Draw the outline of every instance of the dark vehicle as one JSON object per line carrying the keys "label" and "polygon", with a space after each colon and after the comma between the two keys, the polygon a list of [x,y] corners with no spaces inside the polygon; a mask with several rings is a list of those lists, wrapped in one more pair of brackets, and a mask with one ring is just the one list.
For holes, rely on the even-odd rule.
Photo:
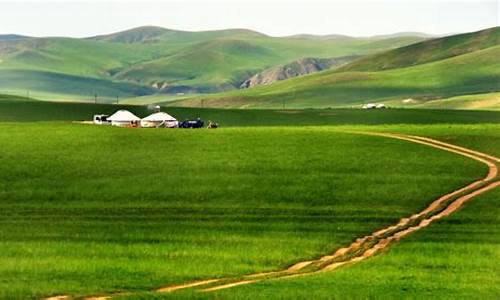
{"label": "dark vehicle", "polygon": [[204,124],[203,119],[202,121],[199,117],[197,120],[187,120],[179,122],[179,128],[203,128]]}

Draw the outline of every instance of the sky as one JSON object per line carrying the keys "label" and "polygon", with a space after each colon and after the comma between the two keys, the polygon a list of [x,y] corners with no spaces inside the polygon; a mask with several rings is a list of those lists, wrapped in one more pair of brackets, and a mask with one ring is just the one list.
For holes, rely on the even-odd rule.
{"label": "sky", "polygon": [[446,0],[315,0],[288,1],[282,0],[234,0],[230,1],[188,0],[153,0],[137,2],[114,0],[103,1],[89,0],[52,2],[40,0],[24,1],[8,1],[0,0],[0,34],[13,33],[34,36],[59,36],[84,37],[115,32],[146,25],[151,25],[174,29],[194,31],[234,28],[245,28],[255,30],[273,36],[282,36],[305,33],[322,35],[329,34],[343,34],[353,36],[367,36],[412,31],[439,35],[473,31],[500,25],[500,0],[464,0],[460,1]]}

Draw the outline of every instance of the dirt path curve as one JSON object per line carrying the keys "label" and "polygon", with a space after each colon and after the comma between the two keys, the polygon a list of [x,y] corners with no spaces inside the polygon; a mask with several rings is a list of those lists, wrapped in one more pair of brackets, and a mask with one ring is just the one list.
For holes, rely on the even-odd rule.
{"label": "dirt path curve", "polygon": [[[376,231],[369,235],[357,239],[346,247],[337,250],[333,253],[313,260],[298,262],[285,269],[271,272],[251,274],[232,278],[220,278],[208,279],[163,287],[154,291],[160,293],[169,293],[188,288],[195,288],[203,292],[209,292],[253,283],[265,280],[305,276],[334,270],[343,266],[364,260],[384,250],[394,242],[416,231],[426,227],[433,222],[449,215],[459,209],[463,204],[479,194],[500,186],[497,163],[500,163],[500,158],[462,147],[423,137],[399,134],[374,132],[344,131],[350,133],[377,136],[402,140],[425,145],[464,156],[488,165],[488,173],[484,178],[471,183],[464,187],[444,195],[433,201],[422,211],[411,216],[401,219],[398,223]],[[129,295],[129,293],[117,293],[98,296],[86,297],[85,300],[105,300],[120,295]],[[71,299],[68,295],[48,297],[44,299]]]}

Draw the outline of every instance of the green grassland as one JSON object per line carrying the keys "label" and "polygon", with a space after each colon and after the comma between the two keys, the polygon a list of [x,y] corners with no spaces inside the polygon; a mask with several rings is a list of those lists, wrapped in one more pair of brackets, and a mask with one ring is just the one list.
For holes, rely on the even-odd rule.
{"label": "green grassland", "polygon": [[[464,207],[460,212],[409,237],[383,254],[370,260],[329,273],[295,279],[268,281],[211,294],[195,294],[185,293],[188,297],[226,299],[253,299],[257,298],[276,299],[290,298],[299,299],[349,299],[370,298],[399,299],[403,298],[464,299],[496,299],[500,293],[500,269],[496,263],[500,258],[499,235],[499,209],[500,190],[496,189],[478,197]],[[153,294],[136,297],[154,299]],[[159,298],[170,298],[166,296],[155,295]],[[181,297],[173,294],[169,297]]]}
{"label": "green grassland", "polygon": [[[80,295],[119,290],[147,290],[165,284],[207,277],[241,274],[283,267],[301,259],[315,257],[347,243],[356,237],[388,224],[423,207],[425,203],[484,174],[486,169],[481,164],[455,155],[400,141],[338,132],[333,127],[265,127],[227,128],[214,131],[172,130],[135,130],[63,123],[13,123],[1,125],[0,136],[3,145],[0,150],[1,204],[0,272],[2,297],[23,298],[62,293]],[[378,159],[365,159],[376,154]]]}
{"label": "green grassland", "polygon": [[[129,97],[169,92],[186,91],[210,92],[236,88],[245,77],[268,67],[289,62],[302,57],[329,57],[373,53],[406,45],[424,39],[419,37],[401,37],[382,40],[360,39],[311,41],[311,40],[269,37],[259,33],[247,30],[228,30],[197,32],[176,31],[153,27],[143,27],[110,35],[84,39],[64,38],[31,38],[0,41],[0,90],[23,92],[29,90],[35,95],[49,93],[62,96],[57,98],[78,98],[84,95],[97,93],[107,97],[124,96]],[[159,84],[165,85],[165,89],[152,89]],[[12,78],[20,72],[25,79]],[[89,82],[96,85],[94,90]]]}
{"label": "green grassland", "polygon": [[[218,122],[223,127],[260,126],[304,126],[327,125],[372,125],[395,124],[466,124],[489,123],[500,123],[500,112],[494,111],[480,111],[400,109],[374,110],[347,109],[265,110],[216,109],[200,108],[167,107],[162,109],[180,120],[199,117],[206,121],[211,120]],[[147,106],[76,103],[62,103],[31,101],[25,98],[0,95],[0,119],[5,122],[74,121],[91,120],[94,114],[111,114],[120,109],[127,109],[141,117],[145,117],[153,112]]]}
{"label": "green grassland", "polygon": [[[347,72],[327,71],[279,82],[268,86],[257,87],[250,89],[203,97],[206,105],[214,107],[275,108],[285,105],[289,108],[328,107],[345,107],[370,102],[378,102],[410,98],[426,100],[467,94],[493,92],[498,91],[500,79],[500,66],[497,58],[500,54],[500,46],[496,46],[447,59],[411,67],[375,72]],[[167,105],[177,105],[196,106],[200,103],[200,99],[193,99],[170,102]]]}
{"label": "green grassland", "polygon": [[[414,298],[465,299],[496,299],[500,293],[500,270],[496,261],[500,260],[499,209],[500,190],[498,188],[475,198],[454,214],[406,238],[383,254],[364,262],[340,269],[334,272],[294,279],[286,279],[264,282],[211,294],[192,294],[188,290],[183,296],[202,298],[225,298],[250,299],[258,296],[268,299],[296,298],[335,299],[381,298],[388,299]],[[495,155],[500,155],[500,129],[498,125],[432,126],[386,127],[381,129],[429,136],[445,141]],[[170,295],[161,295],[143,294],[136,298],[168,298]]]}
{"label": "green grassland", "polygon": [[[378,130],[425,135],[498,155],[499,125],[485,123],[500,123],[499,112],[395,109],[371,111],[344,109],[307,110],[231,110],[172,108],[167,111],[178,118],[197,115],[219,121],[224,127],[213,131],[202,130],[130,129],[74,124],[67,121],[91,118],[91,114],[127,108],[142,116],[148,113],[146,107],[42,102],[1,96],[0,117],[0,136],[0,298],[21,299],[68,293],[75,296],[117,291],[134,291],[142,298],[160,297],[146,292],[159,286],[202,278],[236,275],[281,268],[300,260],[320,256],[348,243],[357,237],[389,224],[420,209],[438,196],[484,175],[486,167],[472,160],[424,146],[385,138],[348,134],[344,130]],[[436,288],[424,271],[438,269],[440,281],[454,273],[467,258],[467,244],[441,258],[435,255],[450,245],[441,241],[456,244],[464,238],[474,239],[485,259],[469,260],[470,274],[460,267],[465,276],[474,276],[499,250],[488,242],[485,225],[477,224],[471,213],[457,232],[447,228],[440,230],[441,239],[416,236],[402,242],[388,253],[339,272],[295,280],[270,282],[212,294],[174,293],[172,297],[205,297],[252,298],[258,295],[295,297],[340,295],[350,297],[377,295],[404,295],[404,290],[425,293]],[[477,277],[467,289],[463,278],[455,276],[456,295],[469,295],[483,284],[495,283]],[[417,247],[424,249],[414,264],[412,259]],[[483,296],[491,295],[495,289],[483,289]],[[435,257],[427,265],[423,260],[428,256]],[[450,265],[444,259],[456,254]],[[370,286],[361,295],[359,286]],[[467,237],[468,229],[479,233]],[[450,219],[449,227],[461,222]],[[386,272],[375,273],[381,266]],[[409,276],[400,272],[406,268]]]}

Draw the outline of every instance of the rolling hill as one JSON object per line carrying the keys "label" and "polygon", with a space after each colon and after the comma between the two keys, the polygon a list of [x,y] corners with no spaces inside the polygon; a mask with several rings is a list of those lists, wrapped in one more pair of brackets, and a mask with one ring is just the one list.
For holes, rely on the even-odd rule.
{"label": "rolling hill", "polygon": [[351,55],[363,55],[401,46],[416,41],[411,37],[392,39],[388,42],[352,39],[346,40],[320,40],[312,42],[304,39],[277,38],[256,35],[251,32],[246,34],[236,30],[235,34],[207,40],[184,47],[172,55],[164,56],[157,59],[134,65],[119,72],[115,77],[121,80],[137,82],[142,84],[159,86],[161,90],[169,92],[198,92],[205,93],[238,88],[242,82],[265,69],[278,65],[290,63],[300,58],[306,57],[321,58],[330,58]]}
{"label": "rolling hill", "polygon": [[480,50],[500,44],[500,27],[496,27],[476,32],[461,34],[429,40],[402,47],[394,50],[368,56],[344,67],[340,70],[347,71],[373,71],[391,69],[411,66],[431,62],[456,56]]}
{"label": "rolling hill", "polygon": [[90,40],[129,44],[138,43],[160,43],[164,42],[177,43],[199,42],[226,37],[265,37],[266,35],[255,31],[244,29],[231,29],[207,31],[200,31],[200,32],[176,30],[153,26],[144,26],[120,32],[87,38]]}
{"label": "rolling hill", "polygon": [[[171,105],[198,106],[202,98],[206,106],[225,107],[260,107],[269,108],[286,106],[290,108],[319,107],[345,107],[369,102],[390,101],[406,99],[416,99],[422,102],[461,95],[496,92],[500,91],[500,47],[497,42],[496,46],[488,47],[452,57],[408,67],[395,68],[383,71],[348,71],[352,68],[356,70],[359,60],[337,70],[328,71],[283,81],[267,86],[258,87],[242,91],[235,91],[206,97],[202,97],[169,103]],[[420,55],[431,57],[437,52],[441,53],[442,47],[428,49]],[[403,50],[397,49],[383,53],[382,57],[392,57]],[[424,47],[420,44],[402,49],[412,49]],[[484,38],[484,31],[475,34]],[[455,41],[458,37],[449,37],[451,42]],[[446,39],[439,42],[446,44]],[[496,33],[497,29],[489,31]],[[424,46],[429,43],[423,42]]]}
{"label": "rolling hill", "polygon": [[[403,46],[424,39],[420,37],[404,37],[370,40],[353,38],[340,40],[335,39],[313,41],[305,39],[271,37],[254,31],[240,29],[194,32],[180,31],[148,26],[117,33],[81,39],[69,38],[27,38],[13,35],[3,36],[0,42],[0,92],[25,94],[28,90],[42,98],[80,98],[97,93],[104,97],[114,98],[116,96],[131,97],[154,93],[216,92],[238,88],[243,81],[267,68],[288,63],[304,57],[321,58],[330,58],[349,55],[365,55]],[[22,72],[28,80],[15,80],[10,76]],[[96,88],[89,87],[88,82],[94,80],[100,81]],[[98,87],[101,83],[110,85],[105,91]]]}

